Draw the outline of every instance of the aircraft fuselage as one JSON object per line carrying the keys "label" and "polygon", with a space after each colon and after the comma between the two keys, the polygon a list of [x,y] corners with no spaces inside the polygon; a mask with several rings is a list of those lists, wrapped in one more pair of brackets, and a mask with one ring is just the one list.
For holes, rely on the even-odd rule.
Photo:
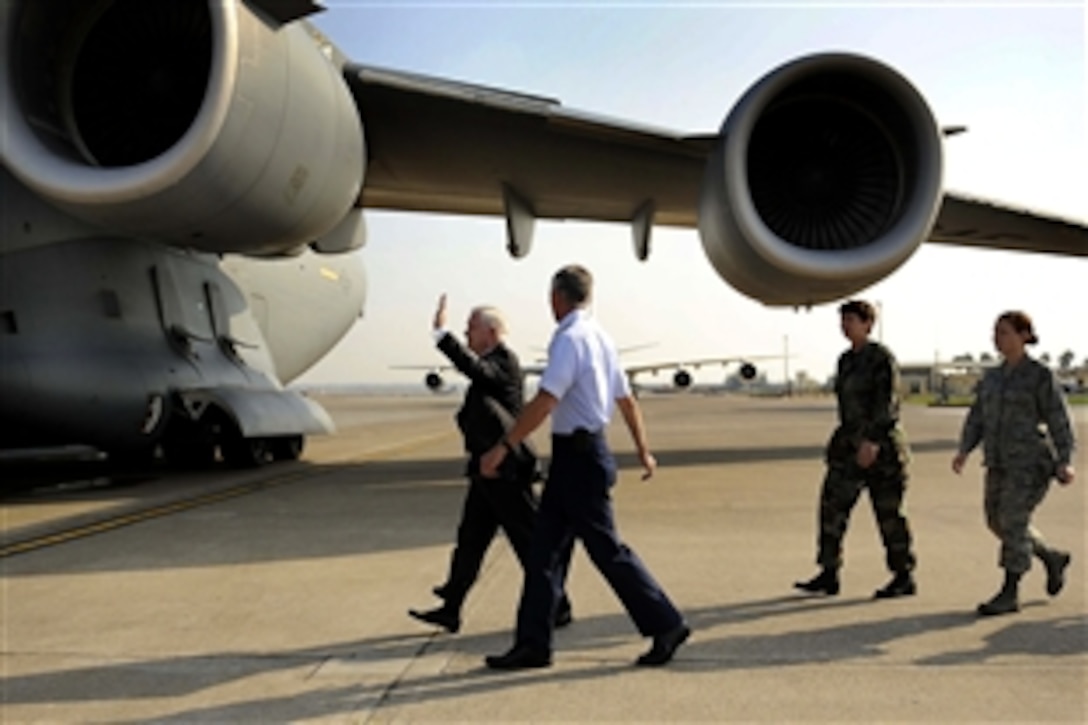
{"label": "aircraft fuselage", "polygon": [[308,250],[294,257],[273,260],[203,253],[96,230],[43,203],[3,171],[4,198],[21,202],[9,205],[0,236],[0,423],[7,432],[4,447],[87,444],[111,451],[139,451],[155,445],[179,419],[194,424],[213,408],[241,437],[282,438],[325,429],[328,422],[322,410],[281,387],[326,354],[361,314],[366,290],[360,252],[319,256]]}

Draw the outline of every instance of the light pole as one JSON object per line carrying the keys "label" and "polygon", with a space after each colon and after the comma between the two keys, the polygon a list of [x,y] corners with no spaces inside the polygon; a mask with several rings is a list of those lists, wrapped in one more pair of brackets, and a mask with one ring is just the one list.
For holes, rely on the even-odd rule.
{"label": "light pole", "polygon": [[789,371],[789,354],[788,335],[784,335],[784,354],[783,359],[786,396],[790,397],[792,393],[792,384]]}

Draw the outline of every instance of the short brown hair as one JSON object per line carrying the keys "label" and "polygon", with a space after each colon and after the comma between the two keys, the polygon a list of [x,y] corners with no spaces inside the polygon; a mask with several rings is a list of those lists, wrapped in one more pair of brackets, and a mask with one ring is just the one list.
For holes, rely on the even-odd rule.
{"label": "short brown hair", "polygon": [[1034,344],[1038,342],[1038,338],[1033,329],[1033,324],[1029,315],[1022,311],[1016,310],[1003,312],[997,319],[997,323],[1006,322],[1019,334],[1027,333],[1027,337],[1025,341],[1028,344]]}
{"label": "short brown hair", "polygon": [[553,275],[552,286],[553,291],[557,292],[568,302],[574,305],[581,305],[585,303],[591,298],[593,281],[591,273],[582,266],[573,264],[563,267]]}
{"label": "short brown hair", "polygon": [[854,299],[843,303],[839,308],[839,315],[854,314],[864,322],[874,322],[876,319],[876,311],[873,305],[866,301],[858,299]]}

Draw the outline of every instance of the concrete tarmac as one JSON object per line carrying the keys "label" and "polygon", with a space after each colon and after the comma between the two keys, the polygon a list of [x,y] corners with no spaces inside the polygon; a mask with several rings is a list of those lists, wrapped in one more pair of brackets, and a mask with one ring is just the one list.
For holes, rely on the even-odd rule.
{"label": "concrete tarmac", "polygon": [[[996,541],[984,526],[979,452],[961,477],[949,469],[964,410],[906,406],[903,418],[915,452],[906,504],[917,547],[919,595],[885,602],[870,597],[889,577],[866,495],[858,502],[847,538],[842,592],[838,597],[803,597],[791,584],[815,574],[816,503],[823,472],[822,447],[836,420],[832,399],[774,399],[682,394],[645,396],[641,402],[660,471],[643,484],[622,420],[608,434],[623,468],[613,496],[621,534],[652,571],[691,623],[693,636],[666,668],[639,668],[632,661],[648,647],[580,547],[568,581],[576,621],[558,633],[552,668],[501,674],[484,669],[482,658],[509,648],[522,571],[504,539],[496,540],[467,602],[461,633],[448,636],[408,618],[406,608],[435,606],[430,588],[444,579],[464,491],[460,445],[451,420],[458,398],[323,398],[341,431],[309,442],[303,461],[260,469],[124,479],[7,497],[0,505],[4,536],[0,713],[1,722],[775,721],[1082,722],[1088,720],[1088,610],[1085,585],[1088,410],[1076,409],[1080,477],[1072,487],[1053,487],[1033,519],[1050,541],[1074,553],[1066,590],[1049,599],[1038,564],[1023,580],[1021,613],[980,620],[973,610],[1000,585]],[[533,437],[546,454],[547,435]]]}

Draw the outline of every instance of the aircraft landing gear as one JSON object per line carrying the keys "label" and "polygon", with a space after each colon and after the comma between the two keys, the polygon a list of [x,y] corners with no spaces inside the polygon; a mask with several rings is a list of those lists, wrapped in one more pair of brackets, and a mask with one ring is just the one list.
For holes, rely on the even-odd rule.
{"label": "aircraft landing gear", "polygon": [[244,437],[238,425],[223,410],[210,405],[202,411],[200,417],[195,419],[179,415],[171,420],[161,443],[162,456],[169,468],[191,470],[210,468],[219,460],[233,468],[253,468],[275,461],[294,461],[300,458],[304,445],[304,435],[295,435],[260,437]]}
{"label": "aircraft landing gear", "polygon": [[186,470],[197,470],[211,467],[216,459],[217,446],[216,442],[217,426],[206,420],[191,421],[180,418],[174,418],[166,432],[162,442],[162,452],[164,460],[170,468]]}
{"label": "aircraft landing gear", "polygon": [[263,465],[273,459],[269,440],[261,438],[244,438],[236,431],[227,436],[220,444],[220,452],[225,463],[229,466],[237,468],[251,468]]}
{"label": "aircraft landing gear", "polygon": [[300,458],[304,445],[304,438],[301,434],[296,436],[290,436],[273,438],[269,440],[269,447],[273,461],[292,461]]}

